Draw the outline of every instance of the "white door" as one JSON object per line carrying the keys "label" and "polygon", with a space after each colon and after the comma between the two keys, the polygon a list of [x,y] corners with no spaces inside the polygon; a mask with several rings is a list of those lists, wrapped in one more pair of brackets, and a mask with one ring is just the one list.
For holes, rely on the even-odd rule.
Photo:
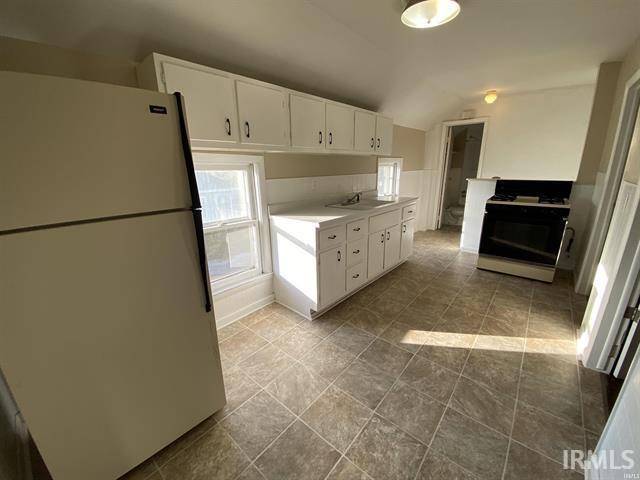
{"label": "white door", "polygon": [[385,241],[385,231],[380,231],[369,235],[368,244],[368,261],[367,278],[371,279],[375,277],[380,273],[381,273],[384,267]]}
{"label": "white door", "polygon": [[325,102],[307,97],[291,94],[290,99],[291,125],[291,132],[292,146],[304,148],[324,148],[325,140]]}
{"label": "white door", "polygon": [[0,236],[0,307],[0,367],[54,480],[114,480],[171,442],[222,407],[225,399],[213,313],[204,311],[204,293],[192,214],[184,211],[39,230]]}
{"label": "white door", "polygon": [[354,146],[354,110],[347,107],[330,103],[326,103],[326,129],[327,133],[326,146],[328,149],[349,150],[353,150]]}
{"label": "white door", "polygon": [[374,114],[359,111],[355,111],[354,147],[356,151],[363,152],[375,152],[375,139],[376,117]]}
{"label": "white door", "polygon": [[286,113],[286,99],[284,91],[277,88],[254,84],[242,81],[236,81],[240,126],[240,139],[241,143],[249,145],[274,146],[284,146],[289,144],[288,135],[288,125],[289,119]]}
{"label": "white door", "polygon": [[211,142],[219,142],[238,143],[238,131],[236,107],[233,80],[227,76],[163,62],[162,66],[166,93],[181,92],[185,99],[189,136],[194,146],[206,146]]}
{"label": "white door", "polygon": [[400,255],[403,260],[408,258],[411,254],[413,249],[413,239],[415,228],[415,219],[411,219],[402,223],[401,236],[401,251]]}
{"label": "white door", "polygon": [[383,116],[376,116],[376,152],[381,155],[392,155],[392,150],[393,128],[393,123],[391,119]]}
{"label": "white door", "polygon": [[345,294],[346,289],[345,285],[346,257],[344,247],[339,247],[320,254],[320,267],[319,271],[320,281],[320,304],[325,307]]}
{"label": "white door", "polygon": [[398,263],[400,259],[401,237],[401,225],[395,225],[395,226],[388,228],[385,233],[384,262],[384,269],[387,269]]}

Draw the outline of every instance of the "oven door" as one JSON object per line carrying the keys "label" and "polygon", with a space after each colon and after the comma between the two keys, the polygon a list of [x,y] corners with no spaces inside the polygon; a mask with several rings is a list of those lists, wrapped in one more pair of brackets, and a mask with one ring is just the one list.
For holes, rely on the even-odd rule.
{"label": "oven door", "polygon": [[523,262],[554,267],[557,262],[570,208],[496,204],[486,203],[479,253],[483,255],[506,258]]}

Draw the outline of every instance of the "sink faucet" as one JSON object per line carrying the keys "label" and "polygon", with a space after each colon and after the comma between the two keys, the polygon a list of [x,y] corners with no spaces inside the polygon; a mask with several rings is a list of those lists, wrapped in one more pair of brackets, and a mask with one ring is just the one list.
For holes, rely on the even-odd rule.
{"label": "sink faucet", "polygon": [[351,204],[359,203],[361,198],[362,192],[357,192],[352,196],[344,203]]}

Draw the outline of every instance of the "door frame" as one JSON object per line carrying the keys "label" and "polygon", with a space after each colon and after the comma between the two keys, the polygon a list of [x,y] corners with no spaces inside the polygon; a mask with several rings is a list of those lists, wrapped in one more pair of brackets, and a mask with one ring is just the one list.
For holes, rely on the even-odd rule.
{"label": "door frame", "polygon": [[582,294],[589,294],[609,228],[615,204],[621,184],[634,127],[636,115],[640,106],[640,68],[629,79],[626,83],[621,109],[614,139],[614,145],[605,176],[601,199],[596,209],[592,228],[578,274],[575,291]]}
{"label": "door frame", "polygon": [[478,177],[482,170],[486,145],[486,141],[489,124],[489,116],[466,119],[442,121],[442,128],[438,163],[440,172],[440,178],[437,184],[436,202],[436,229],[440,229],[442,225],[442,221],[444,213],[443,204],[444,206],[444,196],[446,192],[446,179],[449,166],[449,134],[453,127],[462,125],[483,124],[483,130],[479,157],[478,168],[476,176]]}

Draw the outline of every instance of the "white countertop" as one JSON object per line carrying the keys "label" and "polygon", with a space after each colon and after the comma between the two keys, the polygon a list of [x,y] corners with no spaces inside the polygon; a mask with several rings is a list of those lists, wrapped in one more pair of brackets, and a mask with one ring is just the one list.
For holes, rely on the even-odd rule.
{"label": "white countertop", "polygon": [[[367,210],[359,210],[343,208],[327,207],[324,203],[316,202],[301,203],[299,202],[275,205],[269,207],[271,217],[298,221],[310,223],[319,228],[323,228],[360,218],[387,212],[410,203],[417,201],[419,197],[403,196],[397,196],[389,203],[381,206],[373,207]],[[387,199],[390,197],[379,197],[381,199]],[[374,201],[378,197],[374,197]]]}

